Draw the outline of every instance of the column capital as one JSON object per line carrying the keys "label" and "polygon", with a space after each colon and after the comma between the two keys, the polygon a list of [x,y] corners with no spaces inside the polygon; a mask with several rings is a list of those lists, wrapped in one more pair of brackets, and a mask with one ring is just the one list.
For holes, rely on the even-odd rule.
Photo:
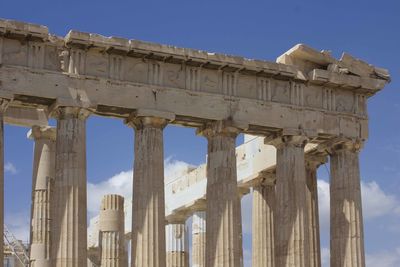
{"label": "column capital", "polygon": [[305,156],[306,168],[311,169],[316,169],[321,165],[327,162],[327,155],[321,155],[305,154]]}
{"label": "column capital", "polygon": [[175,114],[168,112],[162,112],[144,109],[139,109],[134,112],[127,118],[126,118],[124,122],[131,127],[137,130],[147,127],[152,128],[161,128],[161,129],[165,128],[167,124],[175,119]]}
{"label": "column capital", "polygon": [[207,122],[202,127],[197,130],[197,134],[205,137],[208,138],[218,135],[221,135],[235,138],[241,131],[247,127],[247,126],[243,125],[239,125],[231,120],[221,120],[219,121]]}
{"label": "column capital", "polygon": [[33,126],[31,130],[30,129],[26,136],[30,139],[36,140],[41,139],[48,139],[52,141],[55,141],[56,139],[56,129],[55,127],[47,126]]}
{"label": "column capital", "polygon": [[339,139],[335,140],[333,144],[327,148],[330,154],[333,154],[340,151],[347,150],[345,151],[355,152],[359,152],[363,147],[363,141],[359,139],[346,139],[342,138],[344,139]]}
{"label": "column capital", "polygon": [[145,128],[161,128],[161,129],[165,128],[169,121],[168,120],[164,118],[152,117],[136,117],[132,116],[125,120],[125,124],[126,124],[133,128],[137,130]]}
{"label": "column capital", "polygon": [[309,139],[309,138],[304,135],[285,135],[281,134],[272,139],[269,137],[265,138],[265,139],[264,143],[267,144],[275,146],[278,149],[284,146],[291,146],[300,147],[304,148],[307,143]]}
{"label": "column capital", "polygon": [[91,113],[88,109],[80,107],[64,106],[56,106],[58,107],[50,108],[50,113],[51,117],[53,117],[57,119],[76,118],[83,120],[87,119]]}
{"label": "column capital", "polygon": [[240,199],[247,194],[250,193],[250,188],[244,187],[242,187],[238,186],[238,195]]}

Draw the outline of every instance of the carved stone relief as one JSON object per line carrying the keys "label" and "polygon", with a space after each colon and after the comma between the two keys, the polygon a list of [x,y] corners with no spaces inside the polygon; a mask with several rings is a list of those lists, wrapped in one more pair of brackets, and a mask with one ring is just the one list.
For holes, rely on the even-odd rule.
{"label": "carved stone relief", "polygon": [[129,57],[124,61],[126,61],[125,66],[125,74],[124,76],[127,81],[142,83],[147,83],[148,79],[148,63],[138,58],[133,58]]}
{"label": "carved stone relief", "polygon": [[108,71],[107,73],[108,65],[108,59],[107,54],[104,54],[93,51],[89,51],[86,56],[86,73],[87,75],[100,76],[106,78],[108,77]]}
{"label": "carved stone relief", "polygon": [[212,70],[204,69],[201,73],[201,85],[202,91],[213,93],[221,93],[219,90],[219,81],[218,72]]}
{"label": "carved stone relief", "polygon": [[272,101],[274,102],[278,102],[282,103],[291,104],[290,97],[291,84],[287,82],[275,80],[271,80],[272,97]]}
{"label": "carved stone relief", "polygon": [[170,87],[184,89],[185,87],[185,72],[184,67],[183,65],[173,64],[164,64],[163,85],[167,87]]}
{"label": "carved stone relief", "polygon": [[4,39],[3,44],[3,63],[5,64],[9,64],[22,66],[26,66],[27,64],[27,44],[22,44],[20,41],[16,40],[8,39]]}
{"label": "carved stone relief", "polygon": [[243,97],[247,98],[256,99],[258,98],[258,93],[257,82],[256,77],[249,76],[245,75],[238,75],[237,84],[237,94],[235,94],[239,97]]}

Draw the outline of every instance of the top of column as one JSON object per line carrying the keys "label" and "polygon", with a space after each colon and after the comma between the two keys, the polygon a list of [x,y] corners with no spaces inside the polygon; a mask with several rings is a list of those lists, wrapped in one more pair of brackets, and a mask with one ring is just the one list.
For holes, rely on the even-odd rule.
{"label": "top of column", "polygon": [[50,108],[50,112],[51,116],[57,119],[77,118],[80,119],[84,120],[88,118],[91,113],[91,111],[85,108],[68,106],[55,106],[57,107],[52,107]]}
{"label": "top of column", "polygon": [[333,154],[337,152],[345,150],[353,152],[359,152],[363,147],[363,141],[359,139],[353,139],[343,138],[341,139],[337,139],[333,140],[329,146],[327,148],[327,152],[328,150],[330,154]]}
{"label": "top of column", "polygon": [[174,120],[175,120],[175,114],[168,112],[157,112],[153,110],[139,109],[131,114],[125,121],[126,124],[137,130],[140,129],[147,127],[155,128],[159,128],[163,129],[168,123]]}
{"label": "top of column", "polygon": [[221,121],[217,121],[209,122],[205,123],[202,128],[197,129],[197,134],[205,137],[208,138],[218,135],[221,135],[231,137],[235,137],[244,129],[248,127],[248,125],[242,124],[228,120],[219,120]]}
{"label": "top of column", "polygon": [[33,126],[31,130],[27,133],[27,137],[30,139],[36,140],[41,139],[48,139],[54,141],[56,140],[56,129],[55,127],[47,126]]}
{"label": "top of column", "polygon": [[101,205],[101,210],[124,210],[124,197],[114,194],[110,194],[108,195],[104,195]]}
{"label": "top of column", "polygon": [[104,196],[102,200],[99,218],[99,227],[100,231],[119,231],[123,229],[124,223],[124,197],[114,194],[110,194]]}
{"label": "top of column", "polygon": [[252,185],[253,187],[258,186],[271,186],[275,185],[276,181],[276,174],[275,170],[272,171],[268,170],[267,171],[263,171],[259,173],[258,177],[252,182]]}
{"label": "top of column", "polygon": [[288,134],[282,133],[280,134],[272,136],[274,137],[269,137],[265,138],[265,144],[269,144],[274,146],[278,149],[284,146],[291,145],[291,146],[300,147],[304,148],[307,143],[308,143],[309,139],[307,136],[301,133],[295,134]]}

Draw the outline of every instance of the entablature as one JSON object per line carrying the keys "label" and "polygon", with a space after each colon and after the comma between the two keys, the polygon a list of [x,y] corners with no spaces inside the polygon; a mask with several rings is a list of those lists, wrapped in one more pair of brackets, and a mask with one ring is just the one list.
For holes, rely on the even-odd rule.
{"label": "entablature", "polygon": [[106,37],[96,34],[71,31],[63,38],[49,34],[48,27],[0,19],[0,94],[12,95],[10,106],[29,106],[41,108],[55,104],[85,107],[99,115],[126,118],[138,110],[144,109],[175,114],[175,123],[193,127],[199,127],[209,121],[229,119],[246,123],[249,127],[243,132],[263,135],[284,129],[301,129],[323,139],[338,136],[365,139],[367,135],[367,99],[381,89],[390,79],[387,71],[367,64],[346,54],[338,61],[325,52],[319,52],[303,45],[296,46],[277,59],[277,63],[175,47],[115,37]]}

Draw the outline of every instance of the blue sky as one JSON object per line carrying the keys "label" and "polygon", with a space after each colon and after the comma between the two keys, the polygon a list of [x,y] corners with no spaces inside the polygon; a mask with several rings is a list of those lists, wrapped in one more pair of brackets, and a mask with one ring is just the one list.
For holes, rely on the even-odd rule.
{"label": "blue sky", "polygon": [[[52,33],[63,36],[71,29],[174,45],[274,61],[276,57],[298,43],[304,43],[320,50],[331,50],[337,58],[344,51],[375,65],[390,69],[393,81],[381,92],[369,100],[370,138],[361,154],[361,175],[363,180],[365,212],[366,216],[365,225],[366,247],[369,266],[378,266],[375,260],[380,259],[380,266],[400,266],[400,164],[400,125],[399,121],[400,109],[399,77],[400,65],[400,15],[400,2],[395,0],[367,1],[313,1],[309,0],[297,1],[156,1],[47,1],[39,0],[33,1],[3,0],[0,4],[0,17],[47,25]],[[123,171],[128,171],[132,168],[133,156],[133,130],[124,125],[121,120],[96,117],[88,119],[87,137],[88,181],[95,185]],[[6,178],[5,182],[6,220],[18,235],[24,236],[30,208],[32,160],[32,141],[26,139],[26,128],[7,126],[5,136]],[[165,156],[195,165],[205,162],[206,140],[195,135],[195,130],[172,126],[165,129]],[[327,188],[328,174],[325,168],[320,168],[320,194],[323,202]],[[327,223],[323,223],[322,245],[326,253],[329,244]],[[250,247],[250,233],[245,233],[245,248],[248,254]],[[247,197],[242,205],[250,205]]]}

